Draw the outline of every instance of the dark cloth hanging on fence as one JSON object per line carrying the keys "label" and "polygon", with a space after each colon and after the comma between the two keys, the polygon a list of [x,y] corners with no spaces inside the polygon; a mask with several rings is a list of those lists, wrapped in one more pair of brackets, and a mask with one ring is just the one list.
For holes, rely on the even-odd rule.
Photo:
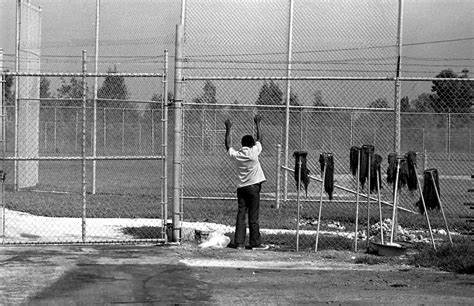
{"label": "dark cloth hanging on fence", "polygon": [[409,172],[408,164],[406,158],[399,158],[396,153],[390,153],[388,156],[388,167],[386,172],[387,174],[387,181],[389,184],[393,184],[393,188],[395,189],[395,184],[397,173],[397,166],[399,163],[398,176],[398,188],[402,188],[407,186],[408,182]]}
{"label": "dark cloth hanging on fence", "polygon": [[359,160],[359,156],[361,148],[356,146],[352,146],[350,149],[350,169],[353,176],[355,176],[357,175],[357,171]]}
{"label": "dark cloth hanging on fence", "polygon": [[[423,175],[424,181],[423,186],[423,190],[422,192],[425,203],[427,210],[440,210],[440,203],[438,197],[440,193],[439,184],[439,177],[437,169],[429,169],[425,170]],[[415,205],[418,207],[420,213],[423,214],[425,213],[421,197]],[[438,196],[436,193],[436,189],[438,191]]]}
{"label": "dark cloth hanging on fence", "polygon": [[395,153],[390,153],[388,156],[388,167],[386,172],[387,176],[387,182],[388,184],[392,184],[395,182],[396,176],[396,164],[397,158],[396,160],[397,154]]}
{"label": "dark cloth hanging on fence", "polygon": [[375,192],[379,191],[377,189],[377,174],[378,176],[378,181],[379,179],[378,185],[381,189],[382,188],[381,169],[381,164],[383,159],[380,155],[376,154],[374,154],[374,156],[371,162],[370,183],[369,181],[370,191],[371,193],[375,191]]}
{"label": "dark cloth hanging on fence", "polygon": [[413,191],[417,189],[418,187],[418,183],[416,175],[417,159],[417,153],[412,151],[410,151],[406,153],[407,165],[407,173],[408,171],[407,180],[407,184],[408,190]]}
{"label": "dark cloth hanging on fence", "polygon": [[[308,188],[310,180],[309,177],[310,170],[307,167],[307,152],[305,151],[296,151],[292,154],[295,158],[295,169],[294,176],[296,183],[296,187],[300,189],[304,188],[307,197]],[[301,159],[301,170],[300,172],[300,167],[299,162]],[[298,174],[300,173],[301,175],[299,180]],[[300,186],[298,186],[298,181],[300,182]]]}
{"label": "dark cloth hanging on fence", "polygon": [[406,159],[404,158],[400,159],[397,160],[400,162],[399,177],[399,183],[398,181],[399,188],[403,188],[403,187],[407,186],[409,173],[408,168],[408,164]]}
{"label": "dark cloth hanging on fence", "polygon": [[[324,189],[327,194],[328,194],[329,200],[333,200],[334,184],[334,161],[333,154],[331,153],[321,153],[319,159],[321,171],[321,176],[324,181]],[[324,172],[324,168],[326,168],[324,178],[322,177]]]}
{"label": "dark cloth hanging on fence", "polygon": [[369,172],[369,158],[371,162],[372,161],[374,152],[374,148],[375,149],[373,145],[363,145],[361,150],[360,167],[359,180],[361,184],[361,188],[363,189],[367,179]]}

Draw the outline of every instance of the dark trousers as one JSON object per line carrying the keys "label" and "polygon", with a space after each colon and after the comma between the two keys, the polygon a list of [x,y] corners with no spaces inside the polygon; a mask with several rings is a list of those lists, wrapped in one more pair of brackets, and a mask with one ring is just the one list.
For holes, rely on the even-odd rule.
{"label": "dark trousers", "polygon": [[238,207],[237,220],[236,218],[235,241],[235,245],[245,245],[246,229],[245,218],[248,213],[249,233],[249,246],[256,246],[260,245],[259,214],[261,183],[252,185],[243,187],[237,189]]}

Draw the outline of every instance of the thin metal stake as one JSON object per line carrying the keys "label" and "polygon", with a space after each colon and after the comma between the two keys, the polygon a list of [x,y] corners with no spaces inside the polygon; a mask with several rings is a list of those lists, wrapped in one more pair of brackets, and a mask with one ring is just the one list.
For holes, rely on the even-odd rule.
{"label": "thin metal stake", "polygon": [[297,221],[296,240],[296,250],[298,253],[299,249],[299,237],[300,217],[300,194],[301,174],[301,164],[302,166],[301,156],[298,156],[298,163],[299,167],[298,171],[297,190]]}
{"label": "thin metal stake", "polygon": [[358,162],[356,178],[357,183],[356,186],[356,208],[355,227],[354,247],[354,251],[357,252],[358,248],[357,241],[358,243],[358,229],[359,209],[359,198],[360,178],[359,180],[360,172],[360,148],[358,151]]}
{"label": "thin metal stake", "polygon": [[369,245],[370,227],[370,193],[371,173],[371,155],[369,151],[368,158],[368,172],[367,191],[367,195],[369,195],[367,198],[367,227],[366,244],[366,248],[369,249]]}
{"label": "thin metal stake", "polygon": [[439,192],[437,188],[436,184],[434,180],[433,172],[430,172],[433,183],[438,201],[440,205],[440,207],[443,217],[445,224],[448,237],[451,245],[453,245],[453,243],[449,229],[447,221],[442,204],[440,199]]}
{"label": "thin metal stake", "polygon": [[397,166],[395,183],[394,194],[392,218],[391,235],[390,239],[390,243],[393,243],[394,233],[395,223],[397,204],[398,184],[399,177],[400,163],[400,159],[397,158]]}
{"label": "thin metal stake", "polygon": [[379,217],[380,221],[380,227],[381,243],[384,244],[383,225],[382,227],[383,223],[382,208],[381,203],[380,184],[380,176],[378,171],[376,171],[377,186],[378,196]]}
{"label": "thin metal stake", "polygon": [[318,248],[319,237],[321,218],[322,207],[323,201],[324,183],[325,179],[326,167],[326,159],[323,168],[322,180],[321,184],[319,210],[318,217],[317,232],[315,244],[315,252],[317,252]]}
{"label": "thin metal stake", "polygon": [[415,173],[417,180],[418,187],[422,203],[426,217],[432,243],[434,250],[436,250],[436,247],[431,226],[425,201],[421,187],[421,186],[416,168],[415,166]]}

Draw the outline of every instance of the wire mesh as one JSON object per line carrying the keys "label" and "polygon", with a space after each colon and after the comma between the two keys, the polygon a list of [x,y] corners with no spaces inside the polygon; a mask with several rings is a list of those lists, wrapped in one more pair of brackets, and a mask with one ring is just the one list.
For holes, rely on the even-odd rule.
{"label": "wire mesh", "polygon": [[[89,96],[86,103],[86,122],[83,122],[82,85],[74,75],[63,74],[59,77],[49,76],[37,76],[41,81],[41,90],[37,88],[36,93],[43,96],[32,97],[25,94],[27,83],[20,81],[19,90],[23,93],[18,100],[27,107],[36,106],[36,112],[26,117],[18,116],[19,131],[23,131],[35,141],[23,141],[24,150],[15,155],[15,110],[12,99],[4,99],[7,114],[4,165],[3,169],[7,174],[5,184],[5,229],[2,233],[3,243],[65,243],[139,241],[164,240],[163,219],[162,179],[163,158],[161,148],[163,144],[163,102],[159,96],[161,81],[155,74],[128,77],[114,75],[101,79],[96,120],[97,126],[97,156],[93,155],[93,99]],[[130,101],[127,86],[131,86],[128,80],[142,78],[142,96]],[[91,193],[93,160],[97,160],[97,192]],[[25,177],[35,177],[36,181],[16,185],[13,177],[16,172],[20,181]],[[82,164],[84,157],[86,161],[86,194],[82,194],[83,174]],[[85,241],[82,237],[83,231],[81,217],[86,216]],[[14,161],[25,166],[14,169]],[[84,213],[82,205],[85,195],[86,211]],[[27,74],[19,79],[32,77]],[[10,89],[15,87],[13,81]],[[10,73],[7,77],[14,78]]]}
{"label": "wire mesh", "polygon": [[[5,74],[5,151],[7,229],[29,223],[36,217],[51,225],[46,234],[34,228],[15,236],[12,231],[5,233],[10,242],[80,241],[81,222],[76,219],[72,229],[64,229],[66,218],[81,217],[81,153],[84,136],[88,188],[94,151],[93,76],[99,83],[96,120],[97,194],[87,194],[87,232],[93,241],[107,241],[110,230],[121,235],[114,240],[163,237],[163,226],[158,230],[162,196],[162,149],[163,91],[161,87],[162,50],[167,49],[174,55],[174,31],[183,5],[185,33],[183,68],[184,89],[183,168],[182,197],[181,218],[190,229],[220,228],[231,235],[236,216],[235,173],[225,154],[223,121],[229,117],[234,121],[233,144],[237,147],[243,133],[253,134],[252,117],[258,113],[263,115],[264,149],[261,159],[267,177],[262,196],[261,221],[265,242],[284,248],[296,249],[295,231],[297,227],[296,186],[293,177],[293,151],[307,150],[311,181],[307,195],[302,196],[300,248],[313,249],[321,195],[319,155],[323,152],[333,152],[335,164],[335,195],[331,202],[323,193],[322,225],[319,249],[351,249],[355,234],[362,245],[366,236],[367,198],[360,196],[360,231],[354,232],[356,179],[349,172],[349,150],[351,146],[373,145],[383,159],[382,205],[384,218],[391,218],[392,187],[386,181],[387,156],[395,150],[397,117],[394,111],[400,102],[400,152],[417,151],[419,178],[425,168],[439,169],[441,196],[452,230],[462,233],[470,230],[463,218],[470,213],[464,203],[470,201],[467,191],[472,173],[472,115],[471,40],[463,31],[470,26],[470,18],[457,18],[456,27],[438,18],[441,11],[455,16],[454,7],[469,12],[470,1],[459,1],[451,8],[415,2],[404,2],[402,56],[398,57],[399,1],[354,0],[337,2],[301,0],[238,1],[216,0],[158,1],[142,0],[129,4],[101,0],[97,74],[88,66],[86,124],[83,132],[81,50],[89,50],[88,63],[93,61],[96,3],[44,3],[41,12],[45,26],[38,41],[39,21],[23,13],[21,37],[29,36],[33,41],[22,39],[19,74]],[[427,236],[425,218],[417,212],[418,193],[402,189],[400,199],[401,209],[398,221],[404,238],[412,240]],[[14,45],[7,43],[1,69],[15,71]],[[32,180],[15,193],[13,172],[25,173],[27,169],[35,169],[28,175]],[[441,240],[442,219],[438,211],[432,211],[432,224]],[[370,225],[378,222],[376,195],[370,201]],[[4,14],[5,33],[13,31],[13,14]],[[400,99],[394,97],[398,63],[401,89]],[[93,224],[106,219],[128,229],[126,233],[111,225]],[[15,170],[15,150],[22,146],[18,164],[25,169]],[[449,28],[448,38],[437,37],[442,28]],[[15,91],[22,111],[14,111]],[[3,4],[6,11],[12,11],[12,2]],[[378,228],[371,228],[370,236],[375,237]],[[276,152],[279,144],[284,145],[281,153]],[[279,207],[274,200],[281,195]]]}
{"label": "wire mesh", "polygon": [[[236,212],[235,185],[236,173],[226,156],[224,144],[224,120],[230,117],[238,128],[232,135],[234,144],[238,147],[240,137],[246,133],[252,134],[252,118],[257,113],[263,114],[264,150],[260,158],[268,178],[262,192],[261,224],[266,242],[284,248],[295,249],[297,223],[296,185],[293,179],[293,152],[303,150],[308,152],[308,166],[313,176],[307,197],[303,200],[300,223],[304,238],[298,241],[306,248],[313,248],[317,225],[321,179],[319,155],[324,152],[334,153],[336,190],[332,201],[323,193],[322,225],[324,248],[351,249],[356,235],[360,244],[368,237],[376,238],[376,232],[387,222],[379,219],[377,195],[368,200],[361,195],[359,223],[377,226],[355,232],[356,180],[349,170],[349,151],[352,146],[372,145],[382,158],[383,174],[381,196],[383,218],[392,218],[393,187],[387,183],[388,155],[400,149],[400,155],[410,151],[417,152],[419,173],[428,167],[436,167],[444,174],[441,179],[446,193],[440,193],[456,231],[465,232],[469,225],[461,218],[470,212],[461,204],[467,201],[472,147],[471,119],[472,79],[466,71],[459,74],[452,70],[416,71],[415,58],[406,56],[408,64],[404,67],[398,43],[400,1],[346,1],[337,4],[323,1],[186,1],[185,57],[186,101],[184,131],[184,205],[183,210],[184,220],[218,223],[232,236]],[[428,238],[426,220],[419,213],[415,204],[419,199],[418,192],[401,189],[399,199],[401,210],[398,217],[402,239],[413,241],[421,237]],[[439,81],[403,78],[403,71],[413,75],[455,79]],[[432,220],[438,231],[444,227],[439,211],[432,211]],[[396,132],[397,106],[400,106],[400,136]],[[279,193],[288,198],[277,208],[276,200]],[[279,157],[289,164],[282,168],[275,164]],[[283,156],[276,156],[278,143],[283,145]],[[396,96],[396,80],[401,88],[401,96]],[[280,187],[277,176],[287,176]],[[400,63],[402,72],[396,72]],[[366,187],[359,192],[367,194]]]}

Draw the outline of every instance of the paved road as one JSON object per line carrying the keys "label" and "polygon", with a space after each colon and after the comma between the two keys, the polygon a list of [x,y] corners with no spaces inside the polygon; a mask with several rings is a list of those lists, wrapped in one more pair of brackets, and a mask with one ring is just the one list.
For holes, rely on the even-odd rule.
{"label": "paved road", "polygon": [[110,246],[0,246],[0,304],[49,304],[60,305],[80,303],[85,305],[98,304],[259,304],[380,303],[474,304],[474,276],[439,272],[423,269],[415,269],[404,266],[375,265],[357,265],[323,256],[269,251],[259,252],[228,249],[218,250],[201,250],[194,246],[145,246],[114,245]]}

